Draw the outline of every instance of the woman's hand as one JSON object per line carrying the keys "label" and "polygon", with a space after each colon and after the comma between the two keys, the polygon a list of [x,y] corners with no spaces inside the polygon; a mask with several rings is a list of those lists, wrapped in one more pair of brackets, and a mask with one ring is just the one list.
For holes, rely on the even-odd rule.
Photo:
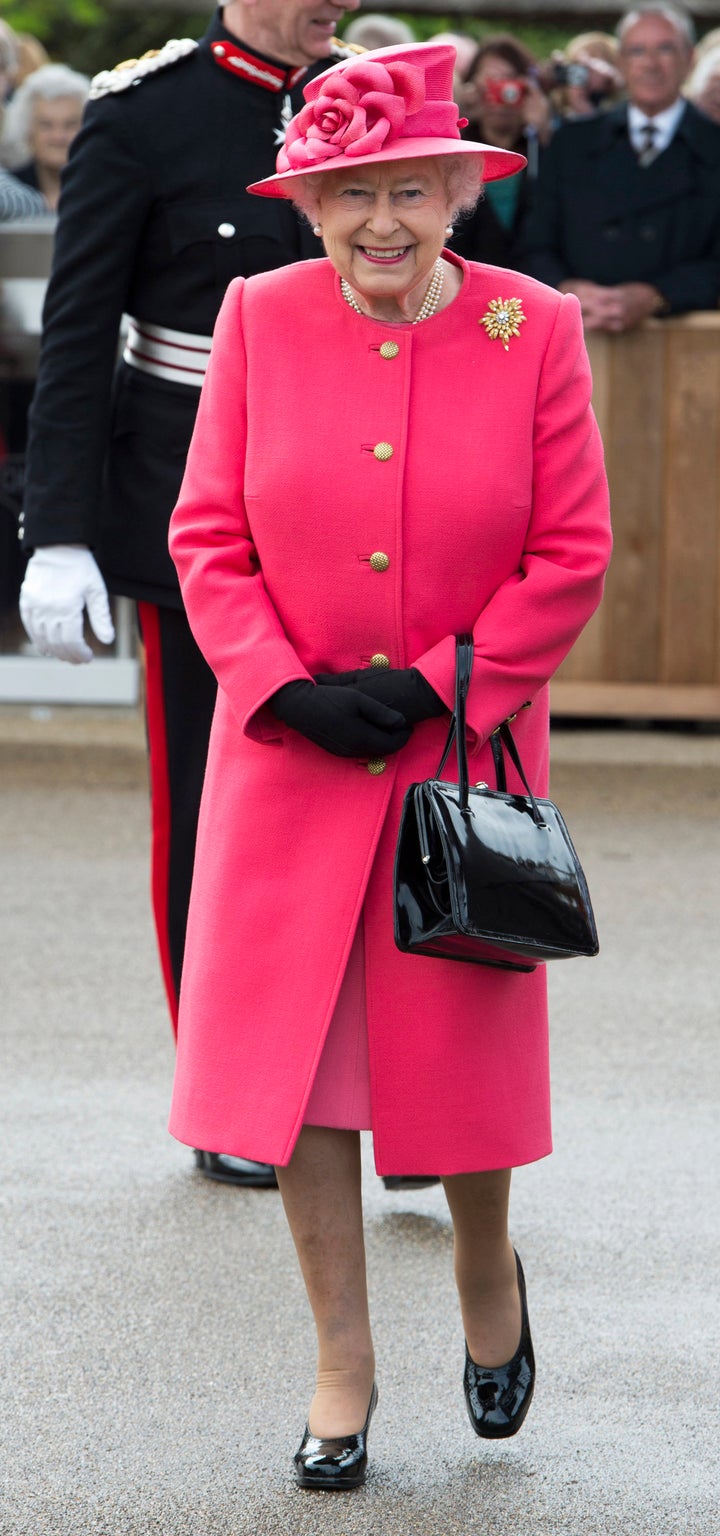
{"label": "woman's hand", "polygon": [[415,668],[403,669],[377,668],[373,667],[340,674],[319,674],[314,681],[324,688],[330,685],[351,687],[399,712],[408,724],[413,726],[428,718],[438,717],[446,711],[446,706],[421,673]]}
{"label": "woman's hand", "polygon": [[351,686],[337,685],[337,679],[330,677],[327,686],[319,686],[307,680],[297,680],[286,684],[269,699],[269,706],[278,719],[333,755],[350,758],[384,757],[400,750],[410,739],[412,726],[399,711]]}

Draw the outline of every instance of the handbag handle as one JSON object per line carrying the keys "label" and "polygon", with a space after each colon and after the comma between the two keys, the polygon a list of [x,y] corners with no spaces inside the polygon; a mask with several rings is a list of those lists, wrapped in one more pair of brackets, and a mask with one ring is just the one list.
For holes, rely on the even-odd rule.
{"label": "handbag handle", "polygon": [[[466,723],[466,703],[472,672],[474,657],[474,640],[471,634],[456,635],[455,708],[451,720],[447,739],[435,778],[440,779],[454,741],[457,741],[459,807],[462,812],[469,812],[469,780]],[[490,738],[496,773],[498,790],[506,792],[506,779],[503,746],[507,752],[520,778],[529,798],[533,819],[538,827],[545,827],[545,823],[524,771],[517,747],[511,732],[509,720],[504,720],[492,733]]]}
{"label": "handbag handle", "polygon": [[472,635],[463,634],[456,637],[455,708],[450,720],[448,734],[440,762],[435,775],[436,780],[440,780],[453,744],[457,736],[457,747],[459,778],[460,806],[462,810],[468,810],[468,774],[465,707],[474,657],[474,643]]}

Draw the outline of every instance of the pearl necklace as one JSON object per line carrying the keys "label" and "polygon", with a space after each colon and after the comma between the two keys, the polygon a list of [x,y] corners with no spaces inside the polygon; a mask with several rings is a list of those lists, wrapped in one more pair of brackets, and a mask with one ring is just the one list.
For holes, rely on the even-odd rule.
{"label": "pearl necklace", "polygon": [[[417,324],[431,317],[437,310],[442,292],[444,280],[444,271],[442,259],[438,258],[434,266],[432,276],[422,304],[412,324]],[[341,278],[340,284],[343,297],[350,307],[368,319],[367,314],[358,303],[346,278]]]}

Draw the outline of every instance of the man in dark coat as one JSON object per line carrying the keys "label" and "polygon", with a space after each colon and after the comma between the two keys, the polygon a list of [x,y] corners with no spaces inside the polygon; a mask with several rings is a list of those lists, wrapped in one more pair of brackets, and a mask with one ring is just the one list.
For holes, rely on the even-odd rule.
{"label": "man in dark coat", "polygon": [[627,331],[649,316],[716,308],[720,294],[720,130],[679,94],[692,60],[693,25],[684,12],[658,2],[627,13],[618,27],[628,104],[594,119],[569,123],[558,129],[542,161],[534,209],[528,224],[523,269],[564,292],[574,292],[580,300],[587,330]]}
{"label": "man in dark coat", "polygon": [[[198,810],[217,685],[189,630],[167,544],[168,522],[178,494],[215,320],[229,281],[323,253],[319,242],[288,204],[249,196],[246,185],[272,173],[288,119],[303,104],[302,85],[346,53],[332,39],[337,21],[360,0],[233,0],[218,11],[200,43],[185,39],[98,76],[63,179],[54,262],[45,307],[42,354],[30,422],[23,539],[32,553],[21,595],[21,611],[28,634],[42,653],[78,663],[92,660],[83,633],[84,610],[100,642],[114,638],[106,591],[136,598],[145,657],[153,832],[153,900],[161,959],[171,1012],[176,1020]],[[248,1184],[274,1184],[274,1169],[200,1150],[197,1163],[212,1177]],[[122,314],[130,316],[122,362],[116,367]]]}

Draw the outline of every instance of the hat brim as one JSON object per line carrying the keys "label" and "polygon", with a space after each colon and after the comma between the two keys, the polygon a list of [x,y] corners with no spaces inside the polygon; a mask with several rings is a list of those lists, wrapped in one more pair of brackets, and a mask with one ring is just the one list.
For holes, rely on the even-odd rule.
{"label": "hat brim", "polygon": [[264,197],[280,197],[292,199],[292,184],[303,177],[341,170],[353,170],[359,167],[397,161],[471,154],[482,161],[482,173],[484,182],[501,179],[516,174],[526,166],[528,160],[521,154],[470,140],[428,138],[400,138],[381,150],[365,156],[353,156],[341,155],[303,168],[280,173],[249,185],[246,191]]}

